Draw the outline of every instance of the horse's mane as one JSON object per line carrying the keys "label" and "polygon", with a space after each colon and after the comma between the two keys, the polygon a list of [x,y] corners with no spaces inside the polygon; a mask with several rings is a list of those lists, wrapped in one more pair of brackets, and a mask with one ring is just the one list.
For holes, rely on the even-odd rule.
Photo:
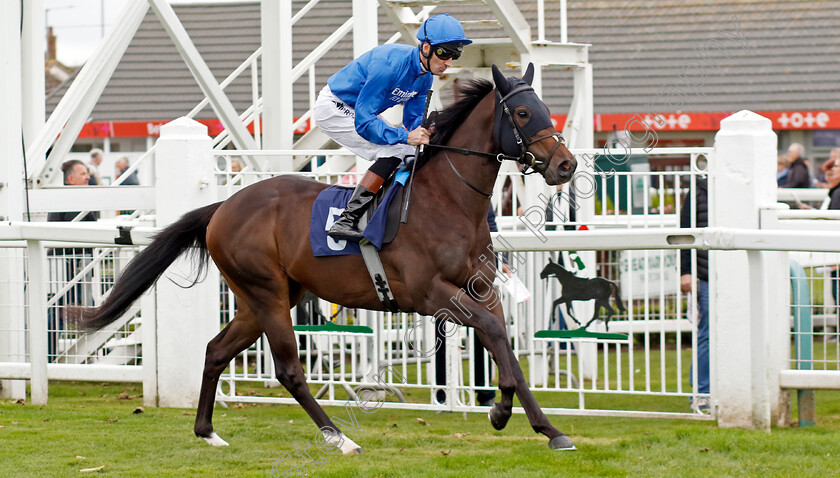
{"label": "horse's mane", "polygon": [[575,275],[566,269],[561,265],[552,261],[549,261],[541,272],[541,277],[545,278],[550,275],[553,275],[560,280],[562,276],[563,278],[571,276],[576,277]]}
{"label": "horse's mane", "polygon": [[[451,137],[454,132],[467,118],[482,99],[493,90],[494,86],[492,82],[481,78],[477,78],[458,83],[457,90],[460,99],[444,109],[429,116],[436,126],[430,140],[430,144],[435,145],[445,144]],[[423,162],[429,157],[434,148],[427,148]]]}

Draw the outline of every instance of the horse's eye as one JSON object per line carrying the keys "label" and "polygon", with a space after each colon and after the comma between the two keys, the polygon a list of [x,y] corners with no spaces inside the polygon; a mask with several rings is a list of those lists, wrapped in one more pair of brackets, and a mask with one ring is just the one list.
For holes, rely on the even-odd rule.
{"label": "horse's eye", "polygon": [[518,116],[521,118],[526,118],[529,116],[527,111],[522,110],[518,112]]}

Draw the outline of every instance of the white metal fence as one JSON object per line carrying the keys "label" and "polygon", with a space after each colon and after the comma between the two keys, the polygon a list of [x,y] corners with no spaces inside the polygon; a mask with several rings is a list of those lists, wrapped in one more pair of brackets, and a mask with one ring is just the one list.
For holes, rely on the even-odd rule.
{"label": "white metal fence", "polygon": [[[837,218],[828,213],[806,215],[765,209],[753,212],[762,217],[762,229],[737,230],[730,224],[716,227],[715,163],[720,158],[716,148],[651,151],[649,155],[683,156],[687,170],[659,171],[610,171],[596,176],[596,195],[565,200],[565,210],[553,211],[564,218],[547,219],[546,206],[536,202],[544,220],[540,225],[528,212],[536,205],[515,174],[510,176],[510,200],[505,201],[505,181],[499,180],[494,205],[500,212],[495,243],[531,295],[526,301],[502,284],[502,299],[511,342],[531,383],[549,413],[570,413],[661,416],[708,419],[716,415],[691,414],[687,399],[698,398],[687,371],[695,364],[696,332],[686,314],[693,304],[679,291],[674,253],[680,247],[723,250],[778,251],[810,249],[813,253],[801,261],[809,275],[817,347],[811,362],[834,377],[816,386],[831,386],[837,375],[836,346],[831,345],[836,308],[827,297],[825,276],[837,263],[836,256],[823,253],[837,251]],[[97,304],[130,256],[132,248],[148,242],[149,230],[133,229],[134,246],[123,248],[103,247],[121,233],[112,225],[25,224],[4,226],[0,232],[9,253],[1,258],[21,272],[1,281],[7,294],[0,301],[2,309],[29,317],[2,331],[18,348],[5,347],[0,377],[46,381],[46,377],[106,380],[142,380],[154,372],[142,368],[149,360],[137,346],[138,332],[155,316],[133,309],[118,326],[118,337],[78,340],[55,323],[50,330],[51,310],[57,318],[71,296],[84,304]],[[442,353],[425,353],[437,342],[432,320],[411,315],[342,310],[321,301],[308,315],[330,317],[335,324],[354,327],[343,331],[307,330],[299,332],[300,353],[309,379],[326,403],[340,404],[360,385],[375,385],[371,372],[389,364],[390,384],[403,392],[385,406],[478,411],[478,391],[491,391],[495,372],[469,330],[452,328]],[[626,338],[589,340],[538,338],[538,332],[560,328],[560,320],[550,321],[552,302],[562,293],[555,281],[538,279],[549,257],[573,270],[583,268],[586,273],[618,282],[627,309],[613,317],[609,331],[625,334]],[[289,402],[261,384],[274,384],[271,360],[263,339],[232,363],[218,395],[222,401]],[[210,151],[208,141],[208,164],[215,163],[219,197],[225,197],[268,174],[246,171],[232,173],[230,157],[238,155],[269,155],[277,152]],[[683,197],[705,173],[710,178],[710,229],[678,229]],[[768,289],[742,298],[752,304],[776,304],[790,278],[785,274],[763,279]],[[328,182],[352,182],[356,173],[326,171],[317,165],[307,174]],[[795,370],[781,370],[780,387],[815,386]],[[716,340],[713,335],[713,375],[729,373]],[[236,304],[233,296],[222,288],[223,310],[219,323],[229,321]],[[733,325],[712,314],[712,327],[722,330]],[[578,317],[589,317],[593,310],[575,305],[571,312]],[[714,300],[727,297],[729,290],[719,282]],[[749,264],[762,264],[765,256],[749,253]],[[405,346],[407,333],[413,333],[414,351]],[[50,254],[50,248],[71,248],[71,253]],[[531,231],[536,225],[546,238],[542,242]],[[586,225],[590,232],[562,230]],[[627,405],[642,396],[645,406]],[[56,335],[53,352],[48,341],[52,331]],[[572,221],[569,208],[576,208],[580,214]],[[20,339],[28,333],[28,346],[20,346]],[[571,311],[561,306],[560,311],[567,320]],[[28,308],[22,297],[36,298]],[[708,396],[714,401],[723,384]],[[46,390],[33,385],[33,396]],[[65,243],[44,243],[60,237]],[[30,280],[21,280],[25,268]]]}

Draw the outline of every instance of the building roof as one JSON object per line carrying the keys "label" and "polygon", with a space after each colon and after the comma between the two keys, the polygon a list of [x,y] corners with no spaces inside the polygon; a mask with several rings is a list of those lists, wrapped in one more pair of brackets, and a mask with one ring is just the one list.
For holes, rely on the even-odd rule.
{"label": "building roof", "polygon": [[[758,0],[568,0],[569,41],[591,44],[589,62],[593,65],[595,113],[687,112],[818,110],[840,110],[840,61],[840,0],[788,1]],[[159,22],[150,10],[91,114],[91,121],[166,121],[186,114],[204,97]],[[176,4],[175,11],[216,78],[221,81],[260,46],[260,2],[247,3]],[[294,62],[299,61],[350,17],[351,2],[323,0],[294,26]],[[572,94],[571,73],[562,67],[547,68],[543,76],[543,96],[552,111],[566,113]],[[317,64],[316,81],[318,87],[352,57],[352,33]],[[251,105],[250,68],[225,90],[239,113]],[[559,41],[558,2],[546,2],[547,40]],[[492,17],[479,6],[440,8],[463,20]],[[500,27],[485,24],[467,24],[467,37],[502,36]],[[295,115],[308,109],[308,93],[305,79],[295,84]],[[516,2],[532,26],[532,37],[537,37],[536,0]],[[48,115],[69,86],[69,80],[46,99]],[[380,11],[380,42],[384,42],[395,30]],[[197,120],[217,117],[209,107],[196,116]],[[307,2],[293,1],[294,12]]]}

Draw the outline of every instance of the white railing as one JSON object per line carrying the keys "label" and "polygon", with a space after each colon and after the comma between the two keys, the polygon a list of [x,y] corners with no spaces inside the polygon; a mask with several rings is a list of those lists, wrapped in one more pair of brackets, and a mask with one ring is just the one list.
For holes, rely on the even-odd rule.
{"label": "white railing", "polygon": [[[733,200],[731,194],[748,192],[753,183],[733,188],[731,181],[749,176],[730,173],[721,163],[737,167],[758,167],[764,156],[745,161],[750,152],[729,150],[725,140],[712,151],[688,152],[690,162],[705,155],[709,169],[655,173],[659,183],[653,187],[639,172],[616,173],[616,182],[597,190],[602,205],[611,187],[619,205],[615,210],[599,208],[589,221],[592,231],[549,231],[540,225],[545,241],[535,236],[531,227],[508,224],[495,236],[497,250],[508,252],[532,298],[520,303],[503,289],[503,306],[516,353],[527,366],[532,386],[547,393],[573,393],[577,399],[572,408],[548,407],[549,413],[576,413],[694,417],[683,406],[696,387],[685,379],[688,365],[696,360],[692,355],[672,354],[655,344],[673,341],[683,349],[696,341],[682,336],[692,329],[682,317],[687,305],[675,288],[675,277],[654,285],[644,278],[626,284],[618,271],[621,260],[611,252],[600,252],[599,275],[619,282],[631,298],[627,312],[614,317],[610,330],[627,333],[627,342],[593,353],[576,348],[574,355],[556,343],[534,340],[534,332],[552,327],[547,318],[552,300],[559,295],[555,285],[541,281],[537,275],[549,255],[558,251],[623,251],[624,259],[666,257],[668,252],[681,248],[712,249],[712,344],[713,386],[711,396],[721,422],[761,426],[766,422],[749,403],[774,404],[780,389],[793,383],[824,386],[789,368],[790,319],[785,254],[789,250],[838,253],[836,218],[828,214],[822,219],[799,217],[775,207],[775,184],[764,192]],[[335,321],[372,327],[369,335],[326,336],[315,332],[302,333],[306,361],[308,378],[324,386],[325,402],[339,404],[343,391],[365,383],[365,372],[381,364],[393,365],[406,379],[392,384],[414,393],[400,407],[476,410],[474,393],[480,389],[473,363],[479,354],[472,346],[471,331],[458,330],[446,346],[447,380],[440,384],[432,359],[405,350],[405,334],[413,324],[419,323],[418,341],[425,346],[434,343],[431,321],[413,316],[342,311]],[[220,172],[215,158],[246,154],[292,154],[287,151],[214,151],[210,139],[197,133],[192,140],[180,131],[166,129],[158,149],[187,160],[168,188],[155,188],[157,211],[175,219],[181,212],[166,210],[194,192],[190,184],[203,193],[207,204],[271,173],[245,171],[232,175],[226,158]],[[47,275],[31,274],[26,289],[36,307],[29,306],[30,332],[29,362],[4,363],[0,368],[2,378],[31,378],[35,395],[44,400],[47,376],[63,377],[90,364],[47,364]],[[48,261],[40,241],[73,241],[72,247],[112,247],[121,233],[114,224],[13,224],[0,226],[0,239],[11,245],[28,247],[27,267],[35,272]],[[709,176],[711,228],[676,228],[682,194],[700,173]],[[225,379],[220,399],[231,400],[283,401],[277,397],[243,397],[235,395],[236,381],[271,381],[271,362],[259,345],[247,355],[263,362],[256,370],[244,367],[242,357]],[[598,402],[598,395],[620,393],[661,397],[665,404],[653,410],[612,410]],[[178,342],[174,360],[157,359],[165,368],[187,366],[179,362],[191,357],[193,374],[199,377],[205,339],[198,344]],[[764,395],[738,396],[735,381],[755,381]],[[134,228],[130,234],[134,245],[146,243],[154,228]],[[316,170],[312,175],[334,182],[352,174]],[[218,287],[210,287],[202,301],[218,303]],[[437,389],[447,390],[447,401],[441,405],[434,400]],[[183,315],[159,323],[190,325]],[[654,203],[669,205],[673,196],[674,211],[654,210]],[[639,212],[633,210],[635,193],[643,196]],[[158,302],[157,313],[172,313],[170,306]],[[187,120],[177,126],[195,133],[196,127]],[[320,304],[324,316],[335,313],[327,303]],[[529,218],[512,216],[500,219],[522,223]],[[628,194],[623,214],[619,198]],[[100,375],[116,374],[103,365]],[[156,351],[175,345],[158,343]],[[744,214],[744,219],[733,220],[732,213]],[[672,386],[665,383],[673,376],[679,377]],[[827,366],[821,373],[839,373]],[[766,203],[755,200],[767,192]],[[188,210],[202,204],[193,200]],[[753,411],[744,415],[744,403]],[[209,180],[216,175],[224,184]],[[596,359],[585,365],[587,355]],[[312,151],[332,155],[340,152]]]}

